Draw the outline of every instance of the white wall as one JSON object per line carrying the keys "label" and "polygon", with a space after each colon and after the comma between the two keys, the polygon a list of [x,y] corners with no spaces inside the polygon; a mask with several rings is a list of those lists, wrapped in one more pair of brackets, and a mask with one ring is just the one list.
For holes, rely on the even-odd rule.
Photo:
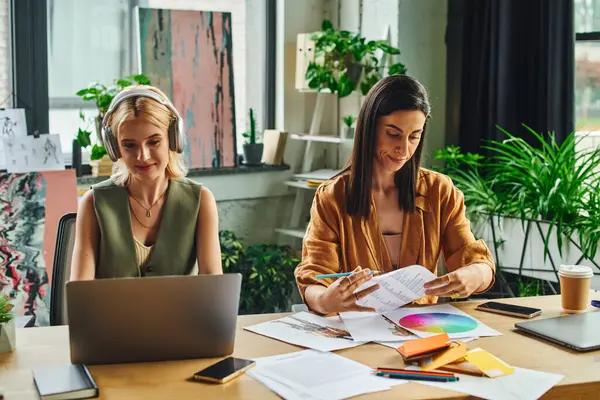
{"label": "white wall", "polygon": [[[444,39],[447,22],[447,0],[336,0],[341,2],[339,9],[339,28],[356,32],[360,31],[368,39],[384,39],[384,26],[389,25],[391,34],[391,44],[401,50],[399,61],[406,65],[408,74],[416,78],[429,89],[432,111],[432,117],[426,139],[422,162],[423,166],[431,166],[434,151],[445,145],[445,109],[446,87],[446,48]],[[360,106],[361,96],[354,94],[340,101],[340,118],[348,114],[357,115]],[[343,158],[349,156],[351,149],[348,145],[344,150]],[[360,5],[362,1],[362,16]]]}
{"label": "white wall", "polygon": [[7,107],[12,106],[11,99],[5,100],[11,95],[10,72],[10,50],[9,27],[8,9],[9,5],[9,0],[0,0],[0,107]]}
{"label": "white wall", "polygon": [[399,6],[398,31],[398,45],[402,53],[402,60],[407,67],[408,74],[415,77],[429,89],[430,99],[432,107],[432,118],[429,124],[423,155],[423,166],[431,166],[434,151],[445,146],[446,73],[446,62],[447,58],[445,42],[445,33],[447,22],[447,0],[398,0]]}

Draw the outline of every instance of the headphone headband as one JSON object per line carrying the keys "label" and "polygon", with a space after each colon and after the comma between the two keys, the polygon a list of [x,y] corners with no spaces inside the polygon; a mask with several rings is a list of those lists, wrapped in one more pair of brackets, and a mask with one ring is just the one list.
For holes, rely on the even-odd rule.
{"label": "headphone headband", "polygon": [[146,97],[152,99],[168,108],[172,112],[175,117],[171,122],[169,126],[169,132],[168,136],[169,142],[169,149],[178,153],[182,153],[184,149],[185,137],[183,120],[180,115],[171,102],[152,90],[143,88],[138,89],[124,90],[117,94],[113,99],[103,118],[101,129],[102,141],[106,149],[108,154],[113,161],[117,161],[121,156],[119,148],[113,131],[107,124],[111,115],[119,104],[125,100],[132,97]]}
{"label": "headphone headband", "polygon": [[157,93],[151,90],[147,89],[134,89],[127,91],[123,91],[116,95],[111,102],[108,109],[105,114],[103,118],[102,126],[106,127],[109,117],[117,106],[122,102],[127,99],[133,97],[138,97],[140,96],[150,98],[165,106],[171,110],[176,117],[177,120],[181,118],[178,112],[172,104],[164,99]]}

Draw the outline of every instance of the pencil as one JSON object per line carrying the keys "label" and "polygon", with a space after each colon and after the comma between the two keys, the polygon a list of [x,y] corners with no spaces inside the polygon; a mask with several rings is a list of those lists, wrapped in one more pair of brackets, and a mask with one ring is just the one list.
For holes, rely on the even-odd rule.
{"label": "pencil", "polygon": [[408,370],[404,369],[384,368],[376,368],[376,372],[386,373],[409,374],[428,376],[451,377],[456,377],[454,373],[445,372],[431,371],[426,371]]}
{"label": "pencil", "polygon": [[415,380],[425,381],[440,382],[454,382],[460,379],[457,377],[427,376],[428,375],[411,374],[390,373],[386,372],[377,372],[376,375],[381,377],[385,377],[394,379]]}
{"label": "pencil", "polygon": [[[317,275],[316,278],[317,279],[324,279],[329,278],[344,277],[349,276],[355,273],[356,272],[348,272],[344,273],[340,273],[328,274]],[[379,271],[370,271],[370,274],[373,275],[380,273]]]}

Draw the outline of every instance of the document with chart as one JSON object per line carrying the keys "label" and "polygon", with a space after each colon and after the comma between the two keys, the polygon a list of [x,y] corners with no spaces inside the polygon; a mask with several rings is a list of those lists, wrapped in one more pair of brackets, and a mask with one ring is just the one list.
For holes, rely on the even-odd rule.
{"label": "document with chart", "polygon": [[381,313],[388,311],[393,310],[425,296],[425,289],[423,286],[425,283],[436,279],[436,275],[424,267],[419,265],[413,265],[390,272],[373,278],[358,288],[355,293],[359,292],[376,284],[380,284],[380,289],[358,300],[357,304],[375,308],[377,312]]}

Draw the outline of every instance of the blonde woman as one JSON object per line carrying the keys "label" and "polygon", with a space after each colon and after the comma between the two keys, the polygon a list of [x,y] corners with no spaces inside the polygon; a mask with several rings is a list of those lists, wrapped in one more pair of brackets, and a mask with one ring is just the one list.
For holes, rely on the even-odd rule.
{"label": "blonde woman", "polygon": [[214,196],[207,188],[184,177],[187,173],[181,157],[185,142],[182,118],[164,93],[152,86],[133,86],[124,89],[115,97],[104,118],[102,126],[102,140],[109,156],[115,161],[111,178],[94,186],[81,198],[76,225],[76,234],[70,280],[86,280],[107,278],[194,274],[222,274],[221,256],[218,235],[218,215]]}

